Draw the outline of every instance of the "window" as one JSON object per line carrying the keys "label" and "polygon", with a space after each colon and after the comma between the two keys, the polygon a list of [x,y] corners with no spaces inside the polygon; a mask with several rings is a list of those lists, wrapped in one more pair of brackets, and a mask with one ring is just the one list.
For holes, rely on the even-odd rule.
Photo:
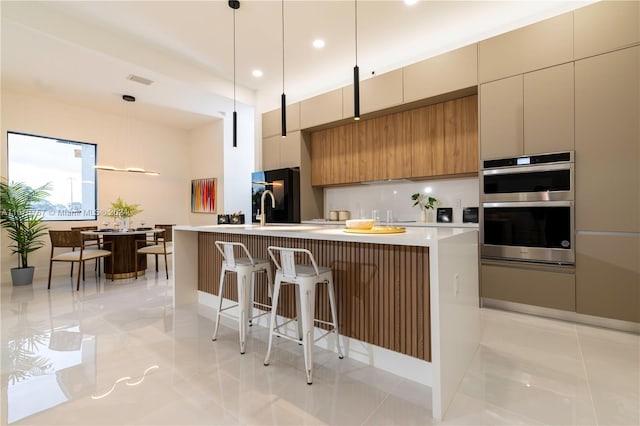
{"label": "window", "polygon": [[96,172],[93,166],[96,164],[96,145],[92,144],[32,135],[8,132],[8,181],[23,182],[32,187],[38,187],[50,182],[52,187],[49,198],[43,204],[35,207],[44,212],[44,220],[55,221],[74,220],[97,220],[96,189]]}

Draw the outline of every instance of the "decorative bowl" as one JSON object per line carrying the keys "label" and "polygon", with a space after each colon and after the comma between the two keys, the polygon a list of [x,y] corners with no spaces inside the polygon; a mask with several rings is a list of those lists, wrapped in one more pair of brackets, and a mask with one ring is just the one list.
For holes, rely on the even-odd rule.
{"label": "decorative bowl", "polygon": [[346,228],[351,229],[372,229],[375,223],[375,220],[371,219],[353,219],[349,220],[346,220]]}

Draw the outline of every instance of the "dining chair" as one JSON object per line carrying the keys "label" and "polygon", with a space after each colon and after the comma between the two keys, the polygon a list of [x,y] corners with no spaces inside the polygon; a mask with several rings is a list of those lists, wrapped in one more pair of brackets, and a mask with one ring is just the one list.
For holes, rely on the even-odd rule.
{"label": "dining chair", "polygon": [[[167,256],[173,253],[172,233],[173,225],[155,225],[155,229],[163,229],[164,231],[153,235],[149,235],[143,240],[136,240],[136,253],[146,255],[155,255],[155,260],[156,272],[158,272],[158,256],[163,255],[164,257],[166,277],[169,278],[168,273],[168,267]],[[138,275],[138,256],[135,257],[135,274],[136,280]]]}
{"label": "dining chair", "polygon": [[[95,242],[99,244],[90,246],[91,249],[95,249],[100,248],[100,237],[97,235],[90,235],[82,234],[82,238],[84,242]],[[95,225],[91,226],[83,226],[71,227],[70,230],[85,231],[91,231],[96,230],[99,228]],[[97,270],[100,266],[100,258],[96,258],[95,266],[94,270]],[[73,272],[73,264],[72,262],[70,270],[71,277]],[[86,268],[83,265],[83,274]],[[76,251],[73,248],[72,251]],[[83,275],[83,279],[85,278]]]}
{"label": "dining chair", "polygon": [[[70,262],[73,269],[73,263],[77,261],[79,265],[76,291],[79,291],[80,279],[81,274],[85,260],[98,259],[103,257],[112,256],[112,251],[100,247],[95,248],[100,243],[92,242],[84,242],[83,236],[79,230],[49,230],[49,234],[51,241],[51,250],[49,271],[48,284],[48,289],[51,289],[51,279],[53,262]],[[71,249],[71,251],[56,254],[55,251],[61,248]],[[103,246],[109,245],[109,242],[104,242]],[[99,267],[96,275],[100,275]],[[74,250],[79,247],[79,251]]]}

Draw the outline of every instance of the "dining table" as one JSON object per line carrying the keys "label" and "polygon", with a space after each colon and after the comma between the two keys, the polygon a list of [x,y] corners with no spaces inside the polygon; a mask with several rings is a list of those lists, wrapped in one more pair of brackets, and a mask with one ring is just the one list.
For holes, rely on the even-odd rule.
{"label": "dining table", "polygon": [[[139,229],[119,230],[103,229],[82,231],[81,234],[99,236],[109,247],[112,252],[112,256],[105,257],[104,271],[107,278],[112,279],[122,279],[131,278],[144,275],[147,267],[147,255],[143,254],[137,254],[137,241],[144,241],[149,234],[159,234],[166,231],[161,228],[137,228]],[[136,276],[136,254],[138,257],[138,270]]]}

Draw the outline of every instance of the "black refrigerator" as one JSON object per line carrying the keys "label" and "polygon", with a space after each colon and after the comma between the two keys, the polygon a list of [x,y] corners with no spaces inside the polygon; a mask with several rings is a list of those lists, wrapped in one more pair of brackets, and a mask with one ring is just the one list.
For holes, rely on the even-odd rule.
{"label": "black refrigerator", "polygon": [[274,194],[275,202],[275,208],[272,208],[272,201],[269,195],[265,196],[266,223],[300,223],[300,171],[298,166],[293,168],[287,168],[255,172],[252,173],[252,223],[260,222],[255,218],[261,207],[261,198],[265,190],[269,190]]}

